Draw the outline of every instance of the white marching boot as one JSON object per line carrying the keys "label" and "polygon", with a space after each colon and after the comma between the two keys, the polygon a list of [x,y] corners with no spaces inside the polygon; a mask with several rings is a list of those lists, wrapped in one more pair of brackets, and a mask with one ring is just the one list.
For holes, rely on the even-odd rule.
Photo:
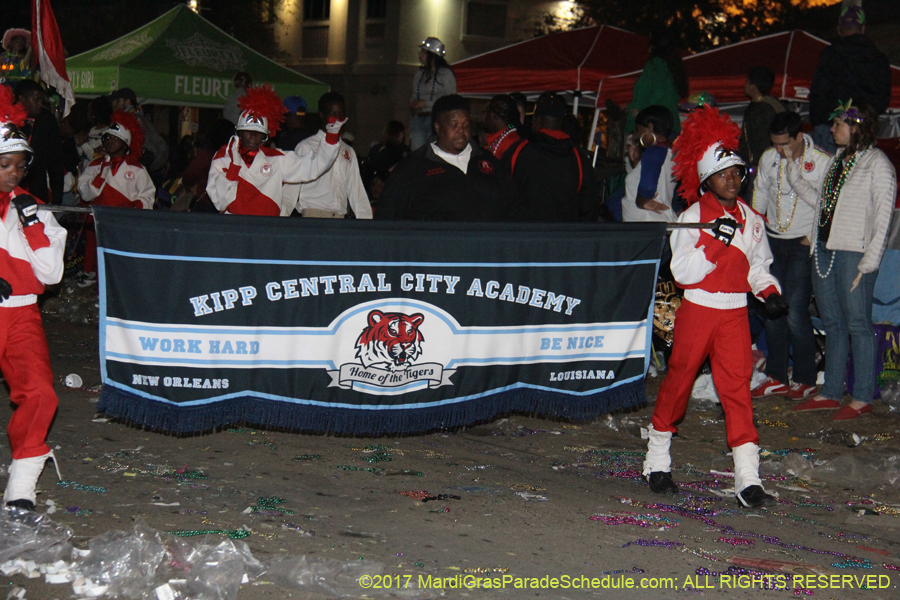
{"label": "white marching boot", "polygon": [[655,430],[651,425],[648,431],[648,449],[643,466],[643,475],[647,476],[652,472],[670,472],[671,468],[671,460],[670,451],[672,436],[672,432],[660,432]]}
{"label": "white marching boot", "polygon": [[735,492],[739,505],[746,508],[760,508],[776,504],[775,498],[764,490],[759,475],[759,448],[757,444],[747,443],[732,449],[734,463],[735,485]]}
{"label": "white marching boot", "polygon": [[54,454],[50,452],[44,455],[22,459],[13,459],[9,468],[9,477],[3,498],[4,504],[33,511],[35,510],[36,490],[36,484],[44,468],[47,459],[52,458],[56,467],[57,475],[61,478]]}
{"label": "white marching boot", "polygon": [[671,476],[671,459],[670,452],[672,432],[658,432],[651,426],[649,430],[648,449],[644,463],[642,472],[651,489],[655,493],[678,493],[678,488]]}

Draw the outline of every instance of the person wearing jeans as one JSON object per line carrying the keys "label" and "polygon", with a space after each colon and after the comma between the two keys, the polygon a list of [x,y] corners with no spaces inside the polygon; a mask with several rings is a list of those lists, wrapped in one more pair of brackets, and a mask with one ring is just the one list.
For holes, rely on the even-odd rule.
{"label": "person wearing jeans", "polygon": [[[858,267],[863,257],[861,252],[833,251],[834,257],[833,267],[825,278],[813,273],[812,281],[819,310],[826,333],[826,357],[825,380],[820,396],[832,400],[840,400],[844,392],[848,359],[851,349],[854,360],[855,380],[853,394],[854,401],[865,402],[865,411],[869,413],[874,394],[876,347],[872,318],[872,303],[877,271],[864,274],[855,289],[849,293],[859,272]],[[818,265],[827,264],[831,261],[831,251],[827,250],[826,244],[820,241],[816,249]]]}
{"label": "person wearing jeans", "polygon": [[[815,393],[817,376],[815,363],[816,345],[809,309],[809,304],[812,293],[811,264],[808,245],[803,245],[804,238],[781,239],[770,235],[769,243],[774,259],[769,271],[782,284],[783,294],[790,307],[788,314],[776,319],[767,319],[765,326],[769,351],[765,369],[767,376],[786,385],[787,389],[783,395],[796,400],[805,398]],[[793,368],[789,383],[788,373],[789,355],[793,360]]]}
{"label": "person wearing jeans", "polygon": [[[815,393],[817,376],[815,360],[816,346],[809,309],[812,292],[809,232],[815,219],[814,207],[833,157],[815,146],[811,137],[801,131],[801,117],[795,112],[782,112],[775,116],[769,128],[769,135],[772,145],[760,158],[753,198],[753,208],[767,217],[766,232],[773,257],[770,272],[779,282],[790,308],[786,316],[767,319],[765,325],[768,353],[765,370],[766,378],[750,392],[754,399],[777,395],[802,401]],[[785,155],[787,147],[796,166],[800,167],[801,177],[808,184],[808,189],[794,190],[785,176],[786,162]],[[789,358],[793,359],[792,378],[788,379]],[[806,202],[798,196],[807,192]]]}
{"label": "person wearing jeans", "polygon": [[[826,329],[826,366],[824,386],[818,395],[794,408],[799,411],[836,410],[833,420],[848,420],[873,412],[876,344],[872,322],[872,299],[875,281],[886,244],[896,192],[896,171],[887,156],[874,146],[877,116],[873,108],[866,104],[855,106],[849,101],[838,106],[833,115],[832,133],[839,151],[831,163],[816,205],[816,219],[812,228],[812,280],[821,318]],[[854,356],[855,385],[851,402],[841,408],[850,349]],[[792,186],[798,190],[806,186],[795,165],[788,168],[787,174]]]}

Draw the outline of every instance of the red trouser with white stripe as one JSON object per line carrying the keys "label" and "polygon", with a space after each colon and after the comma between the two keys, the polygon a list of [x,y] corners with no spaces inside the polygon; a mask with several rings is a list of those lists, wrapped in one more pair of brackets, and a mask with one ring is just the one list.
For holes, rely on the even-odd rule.
{"label": "red trouser with white stripe", "polygon": [[713,379],[725,415],[727,442],[730,449],[748,443],[758,444],[758,434],[753,422],[750,382],[752,371],[751,342],[746,307],[722,310],[701,306],[685,300],[676,312],[673,347],[669,363],[669,370],[657,396],[652,424],[655,431],[676,433],[676,425],[684,416],[697,372],[706,357],[710,357]]}
{"label": "red trouser with white stripe", "polygon": [[53,377],[50,365],[48,348],[39,310],[36,304],[11,308],[0,307],[0,369],[10,388],[10,400],[17,405],[7,430],[14,460],[46,455],[50,450],[46,443],[46,436],[57,409],[58,400],[53,387]]}

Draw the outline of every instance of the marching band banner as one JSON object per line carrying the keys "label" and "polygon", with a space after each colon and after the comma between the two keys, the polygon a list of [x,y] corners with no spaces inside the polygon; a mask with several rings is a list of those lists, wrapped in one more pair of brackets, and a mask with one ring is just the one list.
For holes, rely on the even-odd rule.
{"label": "marching band banner", "polygon": [[103,389],[98,410],[167,432],[189,433],[240,423],[307,431],[370,435],[420,432],[484,421],[507,412],[522,411],[581,420],[644,402],[644,375],[649,360],[654,292],[666,224],[596,225],[459,224],[297,219],[155,212],[95,207],[100,267],[100,330]]}

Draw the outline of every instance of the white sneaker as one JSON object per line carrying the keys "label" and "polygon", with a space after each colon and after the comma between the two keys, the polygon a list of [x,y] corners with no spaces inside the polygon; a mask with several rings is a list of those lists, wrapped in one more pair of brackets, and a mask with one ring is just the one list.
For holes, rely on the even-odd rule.
{"label": "white sneaker", "polygon": [[97,283],[97,273],[89,273],[83,272],[78,274],[76,278],[76,285],[80,288],[84,288]]}
{"label": "white sneaker", "polygon": [[[52,451],[41,456],[12,460],[8,470],[9,477],[3,499],[6,504],[12,504],[21,508],[29,508],[33,511],[36,498],[36,484],[42,472],[48,458],[53,458],[55,466],[57,461]],[[61,476],[57,465],[57,473],[61,481]]]}

